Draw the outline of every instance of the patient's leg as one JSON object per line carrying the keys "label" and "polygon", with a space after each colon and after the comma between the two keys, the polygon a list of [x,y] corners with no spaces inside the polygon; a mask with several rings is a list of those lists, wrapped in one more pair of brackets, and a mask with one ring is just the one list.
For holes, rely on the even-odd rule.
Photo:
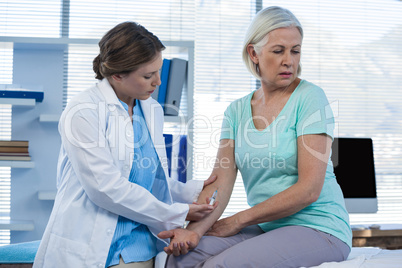
{"label": "patient's leg", "polygon": [[[324,262],[333,261],[342,261],[346,259],[351,249],[345,243],[331,235],[309,228],[298,226],[288,226],[264,233],[261,230],[259,235],[254,230],[253,235],[249,235],[242,238],[240,233],[234,237],[222,238],[207,238],[195,249],[188,254],[179,258],[175,257],[169,257],[168,267],[265,267],[306,267],[319,265]],[[214,254],[210,248],[216,250]]]}

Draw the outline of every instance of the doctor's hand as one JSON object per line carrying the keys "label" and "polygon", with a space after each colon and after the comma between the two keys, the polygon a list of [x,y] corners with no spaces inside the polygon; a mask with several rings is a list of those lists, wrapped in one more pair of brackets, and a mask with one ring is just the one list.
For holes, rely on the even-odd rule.
{"label": "doctor's hand", "polygon": [[202,219],[211,213],[217,207],[218,203],[217,201],[214,205],[204,204],[196,204],[198,203],[189,204],[189,210],[186,219],[186,221],[198,221]]}
{"label": "doctor's hand", "polygon": [[158,233],[158,237],[162,239],[166,239],[170,238],[170,242],[169,246],[165,247],[164,250],[168,255],[172,254],[175,256],[183,255],[188,253],[188,251],[194,249],[198,244],[201,236],[195,232],[185,229],[180,228],[171,230]]}
{"label": "doctor's hand", "polygon": [[204,181],[203,189],[204,188],[209,185],[216,181],[217,177],[216,175],[214,175],[210,176],[207,180]]}

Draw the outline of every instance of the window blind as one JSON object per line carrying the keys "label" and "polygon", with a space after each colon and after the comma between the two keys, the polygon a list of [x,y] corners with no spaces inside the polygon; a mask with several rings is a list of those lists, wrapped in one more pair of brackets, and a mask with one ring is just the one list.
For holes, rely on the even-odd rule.
{"label": "window blind", "polygon": [[[255,1],[198,1],[196,9],[196,20],[195,37],[196,45],[194,107],[194,149],[193,174],[195,179],[207,179],[211,173],[214,164],[219,143],[220,131],[224,112],[230,102],[243,96],[255,89],[255,81],[245,68],[241,58],[241,53],[244,34],[252,17],[255,13]],[[232,196],[223,216],[227,216],[249,207],[247,203],[241,176],[238,174]]]}
{"label": "window blind", "polygon": [[[194,3],[191,1],[180,1],[176,0],[166,1],[156,1],[152,2],[120,0],[94,1],[86,1],[70,0],[69,35],[70,38],[90,38],[99,39],[110,29],[119,23],[126,21],[134,21],[144,26],[150,31],[157,35],[162,41],[177,40],[194,40]],[[87,88],[96,81],[92,69],[92,61],[99,52],[98,45],[70,45],[68,53],[68,67],[66,79],[67,89],[64,103],[66,104],[70,98],[79,92]],[[162,54],[166,57],[172,57],[172,52],[168,49]]]}
{"label": "window blind", "polygon": [[78,0],[70,0],[70,38],[101,38],[106,32],[118,23],[130,20],[135,21],[143,25],[149,30],[155,34],[162,40],[193,40],[194,32],[194,1],[188,1],[175,0],[165,1],[115,0],[88,0],[84,1]]}
{"label": "window blind", "polygon": [[[0,220],[9,220],[10,218],[11,198],[10,194],[11,190],[11,167],[0,167]],[[12,67],[13,51],[13,47],[12,43],[0,43],[0,84],[12,84]],[[5,104],[0,104],[0,140],[11,140],[11,105]],[[0,245],[6,245],[10,243],[10,230],[0,230]]]}
{"label": "window blind", "polygon": [[67,59],[67,65],[65,69],[66,73],[64,77],[65,79],[64,83],[67,87],[63,95],[63,101],[64,107],[72,97],[83,90],[88,88],[96,82],[95,75],[92,68],[92,62],[94,58],[99,54],[99,50],[97,45],[92,45],[70,44],[68,48]]}
{"label": "window blind", "polygon": [[11,1],[0,1],[0,36],[37,37],[60,37],[60,28],[61,0],[54,0],[50,1],[44,0],[15,0]]}

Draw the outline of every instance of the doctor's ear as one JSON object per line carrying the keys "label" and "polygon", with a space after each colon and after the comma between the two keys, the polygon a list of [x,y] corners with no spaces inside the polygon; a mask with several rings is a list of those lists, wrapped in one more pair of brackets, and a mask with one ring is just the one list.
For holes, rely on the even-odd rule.
{"label": "doctor's ear", "polygon": [[124,75],[122,74],[114,74],[111,76],[113,80],[118,82],[122,80],[124,77]]}

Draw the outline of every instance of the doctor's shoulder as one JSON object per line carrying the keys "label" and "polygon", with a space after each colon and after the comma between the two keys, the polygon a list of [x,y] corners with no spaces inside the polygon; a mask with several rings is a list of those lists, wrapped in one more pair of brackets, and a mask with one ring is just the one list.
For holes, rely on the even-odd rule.
{"label": "doctor's shoulder", "polygon": [[98,96],[94,93],[95,87],[91,87],[79,93],[71,98],[68,102],[64,110],[61,115],[60,123],[66,120],[66,118],[69,118],[80,115],[85,117],[90,115],[97,116],[99,111],[99,105],[103,100]]}

